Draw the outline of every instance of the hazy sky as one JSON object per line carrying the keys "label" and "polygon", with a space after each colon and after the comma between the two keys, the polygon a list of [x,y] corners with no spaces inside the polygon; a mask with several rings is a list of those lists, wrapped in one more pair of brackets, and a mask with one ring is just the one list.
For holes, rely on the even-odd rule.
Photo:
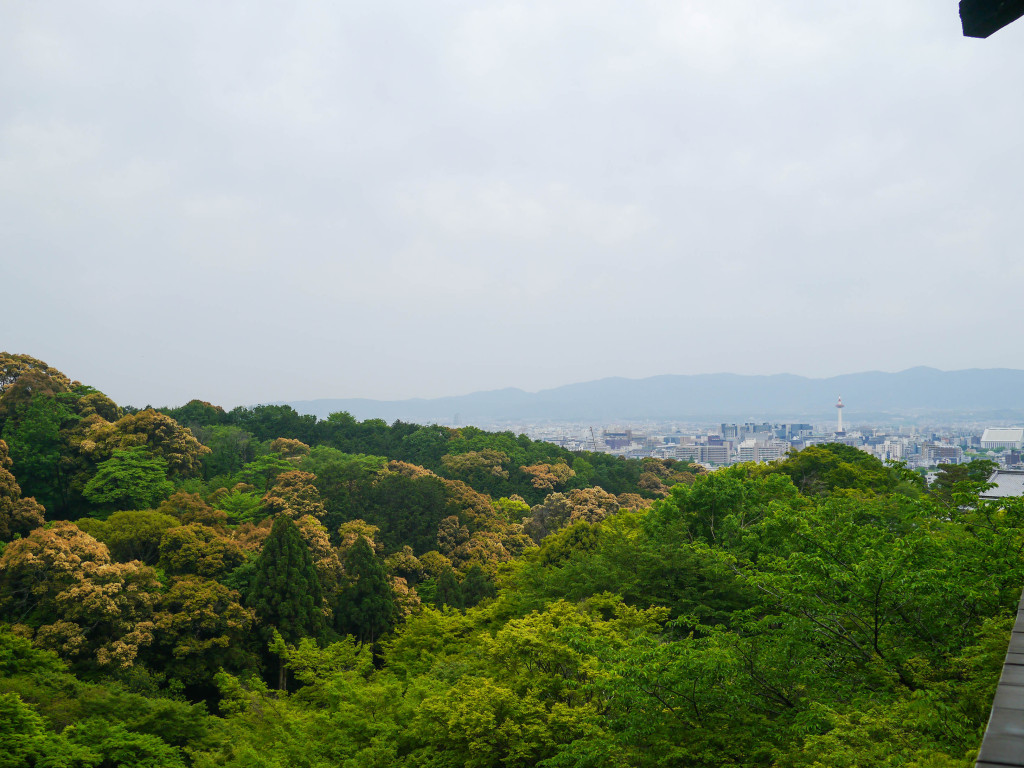
{"label": "hazy sky", "polygon": [[127,404],[180,404],[195,396],[226,405],[320,397],[405,398],[514,386],[531,390],[607,376],[718,372],[829,375],[872,369],[1024,367],[1019,331],[1024,283],[1022,188],[1024,184],[1024,20],[983,41],[962,38],[955,0],[871,0],[844,4],[809,0],[584,0],[395,2],[0,2],[0,349],[34,355]]}

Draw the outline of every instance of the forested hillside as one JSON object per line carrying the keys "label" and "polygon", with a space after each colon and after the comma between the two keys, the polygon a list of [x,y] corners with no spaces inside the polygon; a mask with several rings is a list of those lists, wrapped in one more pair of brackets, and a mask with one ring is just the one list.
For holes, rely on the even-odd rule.
{"label": "forested hillside", "polygon": [[710,473],[684,463],[571,452],[509,433],[356,419],[342,412],[321,420],[281,405],[226,410],[197,400],[179,408],[131,410],[28,355],[0,356],[0,766],[575,766],[971,766],[983,731],[1024,578],[1024,502],[979,502],[985,467],[946,473],[928,490],[917,475],[846,446],[818,446],[773,465],[741,465]]}

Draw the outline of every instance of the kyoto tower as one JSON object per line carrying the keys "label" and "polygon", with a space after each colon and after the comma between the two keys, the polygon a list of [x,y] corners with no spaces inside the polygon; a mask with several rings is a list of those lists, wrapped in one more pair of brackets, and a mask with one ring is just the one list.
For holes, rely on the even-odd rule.
{"label": "kyoto tower", "polygon": [[843,425],[842,414],[842,410],[844,407],[840,394],[838,401],[836,405],[838,416],[838,421],[837,434],[841,435],[844,434]]}

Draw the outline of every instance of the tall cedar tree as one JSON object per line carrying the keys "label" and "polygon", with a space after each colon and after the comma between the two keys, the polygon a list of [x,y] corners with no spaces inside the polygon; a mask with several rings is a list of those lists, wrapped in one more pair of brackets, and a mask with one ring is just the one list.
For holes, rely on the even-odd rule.
{"label": "tall cedar tree", "polygon": [[[276,629],[287,643],[297,644],[304,637],[320,638],[325,630],[322,606],[322,590],[307,546],[294,522],[283,513],[276,517],[272,529],[254,566],[247,596],[247,605],[255,610],[260,626],[260,633],[265,642],[271,642]],[[279,670],[279,687],[285,687],[285,669],[282,661]]]}
{"label": "tall cedar tree", "polygon": [[384,566],[364,537],[360,536],[346,554],[344,566],[349,582],[340,595],[336,614],[339,632],[355,636],[361,643],[372,643],[391,627],[395,617],[396,609],[393,591]]}
{"label": "tall cedar tree", "polygon": [[461,595],[465,607],[472,607],[478,604],[483,599],[496,597],[497,591],[494,582],[490,580],[479,564],[474,564],[467,572],[460,586]]}
{"label": "tall cedar tree", "polygon": [[464,603],[461,586],[453,569],[449,566],[442,571],[437,580],[437,585],[435,603],[438,607],[448,606],[460,609],[464,607]]}

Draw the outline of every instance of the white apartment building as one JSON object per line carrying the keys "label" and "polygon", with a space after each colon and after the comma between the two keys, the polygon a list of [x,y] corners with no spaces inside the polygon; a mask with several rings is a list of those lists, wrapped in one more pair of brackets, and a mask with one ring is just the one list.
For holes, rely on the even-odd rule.
{"label": "white apartment building", "polygon": [[899,441],[887,440],[880,445],[876,447],[876,454],[881,461],[899,461],[903,459],[905,447],[903,443]]}
{"label": "white apartment building", "polygon": [[764,441],[759,441],[751,438],[742,442],[739,447],[739,462],[767,462],[783,459],[790,448],[790,444],[783,440],[772,439]]}
{"label": "white apartment building", "polygon": [[727,465],[731,463],[730,449],[728,445],[681,445],[674,450],[676,459],[711,465]]}

